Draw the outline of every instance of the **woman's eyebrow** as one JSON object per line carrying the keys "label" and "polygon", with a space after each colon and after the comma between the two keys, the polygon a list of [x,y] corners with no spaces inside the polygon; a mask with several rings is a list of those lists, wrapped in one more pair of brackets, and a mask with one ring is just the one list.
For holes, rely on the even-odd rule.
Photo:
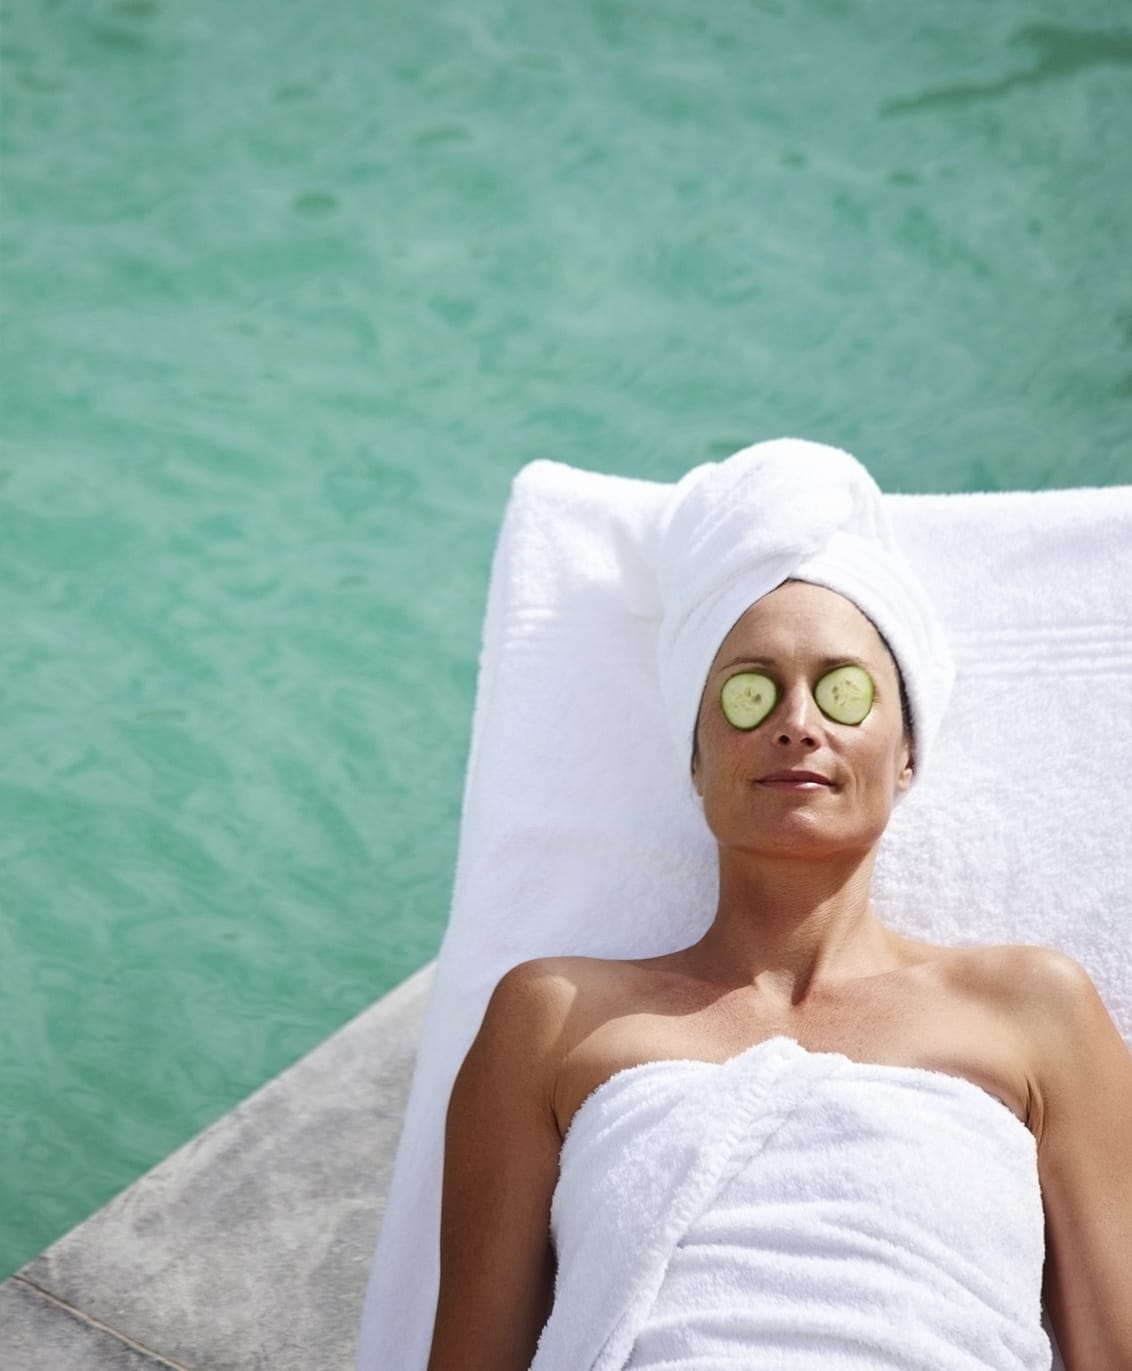
{"label": "woman's eyebrow", "polygon": [[738,665],[761,666],[775,666],[773,659],[756,656],[741,655],[721,665],[717,670],[727,670]]}
{"label": "woman's eyebrow", "polygon": [[[842,655],[827,655],[818,660],[814,665],[819,673],[824,673],[842,666],[854,665],[868,670],[868,662],[856,653],[847,653]],[[721,665],[716,671],[725,671],[737,666],[745,666],[774,669],[780,665],[778,659],[766,656],[742,654]]]}

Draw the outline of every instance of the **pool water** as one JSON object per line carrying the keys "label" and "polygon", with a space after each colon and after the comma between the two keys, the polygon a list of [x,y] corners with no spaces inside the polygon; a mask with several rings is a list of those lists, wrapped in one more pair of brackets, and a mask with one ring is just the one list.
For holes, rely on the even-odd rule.
{"label": "pool water", "polygon": [[419,965],[436,950],[449,898],[487,568],[511,476],[536,456],[661,480],[758,438],[794,432],[850,447],[895,491],[1033,488],[1132,482],[1132,20],[1117,0],[954,0],[946,6],[777,0],[448,0],[270,0],[8,0],[0,91],[0,437],[0,891],[0,1275],[16,1267]]}

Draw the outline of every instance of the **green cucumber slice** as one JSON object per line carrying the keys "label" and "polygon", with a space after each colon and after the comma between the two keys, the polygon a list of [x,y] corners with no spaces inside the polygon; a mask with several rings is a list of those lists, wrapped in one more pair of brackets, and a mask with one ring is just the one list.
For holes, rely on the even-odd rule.
{"label": "green cucumber slice", "polygon": [[874,698],[874,684],[868,673],[861,667],[846,665],[830,671],[819,680],[814,690],[814,697],[819,707],[826,716],[835,722],[852,725],[860,724],[871,710]]}
{"label": "green cucumber slice", "polygon": [[777,689],[773,681],[761,674],[752,672],[743,672],[728,678],[721,690],[721,707],[726,718],[735,728],[746,731],[754,728],[766,718],[776,703]]}

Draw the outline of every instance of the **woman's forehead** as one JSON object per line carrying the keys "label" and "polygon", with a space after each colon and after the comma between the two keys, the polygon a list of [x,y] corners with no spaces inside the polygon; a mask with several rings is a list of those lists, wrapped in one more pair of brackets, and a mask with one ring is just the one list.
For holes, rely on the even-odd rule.
{"label": "woman's forehead", "polygon": [[732,628],[720,646],[715,659],[718,663],[726,654],[741,651],[768,658],[780,654],[826,657],[843,655],[886,657],[888,653],[876,628],[863,612],[843,595],[824,587],[804,582],[790,581],[777,588],[748,608]]}

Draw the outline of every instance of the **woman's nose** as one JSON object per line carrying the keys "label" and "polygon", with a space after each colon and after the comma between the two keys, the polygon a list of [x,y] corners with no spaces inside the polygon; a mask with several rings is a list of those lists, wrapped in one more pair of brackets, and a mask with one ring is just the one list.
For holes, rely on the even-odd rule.
{"label": "woman's nose", "polygon": [[775,740],[781,745],[801,744],[811,748],[818,747],[817,730],[819,713],[808,687],[800,686],[790,690],[782,701],[775,729]]}

